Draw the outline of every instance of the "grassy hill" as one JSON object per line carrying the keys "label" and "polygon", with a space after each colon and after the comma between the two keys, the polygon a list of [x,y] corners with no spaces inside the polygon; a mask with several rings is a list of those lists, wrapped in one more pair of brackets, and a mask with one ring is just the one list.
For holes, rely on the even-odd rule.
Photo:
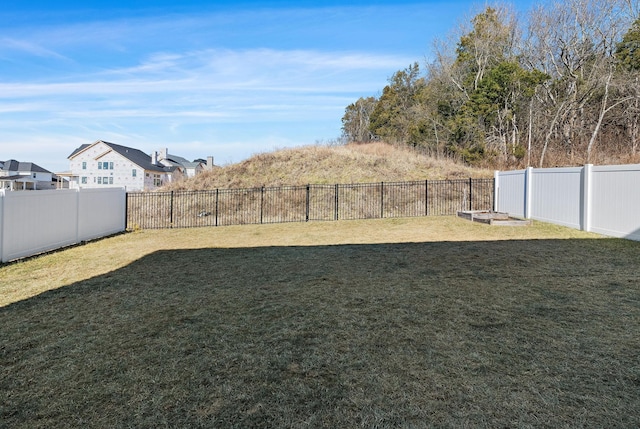
{"label": "grassy hill", "polygon": [[472,177],[477,178],[492,177],[492,171],[476,169],[448,159],[437,160],[431,157],[419,154],[409,149],[396,147],[383,143],[372,143],[368,144],[351,144],[343,146],[332,146],[314,145],[259,154],[239,163],[217,168],[193,178],[168,185],[164,190],[192,190],[242,188],[265,186],[348,183],[387,182],[422,180],[434,180]]}

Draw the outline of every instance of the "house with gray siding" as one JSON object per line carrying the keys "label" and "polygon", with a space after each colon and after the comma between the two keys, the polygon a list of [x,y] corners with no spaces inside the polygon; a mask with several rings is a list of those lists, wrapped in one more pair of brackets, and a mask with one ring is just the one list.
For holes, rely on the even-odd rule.
{"label": "house with gray siding", "polygon": [[0,189],[15,190],[38,190],[55,189],[57,179],[53,173],[32,162],[21,162],[11,159],[4,161],[0,161]]}

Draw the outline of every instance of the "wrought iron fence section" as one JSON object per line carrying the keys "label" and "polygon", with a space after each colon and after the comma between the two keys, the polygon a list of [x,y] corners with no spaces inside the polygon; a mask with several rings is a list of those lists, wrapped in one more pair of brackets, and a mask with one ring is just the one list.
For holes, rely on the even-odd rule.
{"label": "wrought iron fence section", "polygon": [[261,201],[261,212],[260,223],[275,223],[302,222],[306,220],[307,212],[307,186],[285,186],[283,187],[262,188]]}
{"label": "wrought iron fence section", "polygon": [[260,188],[249,188],[245,189],[231,189],[219,190],[219,195],[218,210],[216,214],[217,220],[217,225],[221,225],[225,226],[230,225],[255,224],[260,223]]}
{"label": "wrought iron fence section", "polygon": [[431,180],[408,182],[387,182],[356,184],[316,185],[250,188],[242,189],[221,189],[202,191],[139,192],[127,194],[127,227],[148,229],[163,228],[180,228],[248,224],[260,224],[294,222],[409,217],[445,215],[453,215],[460,210],[492,210],[494,196],[493,179],[457,179],[453,180]]}
{"label": "wrought iron fence section", "polygon": [[337,220],[338,216],[338,189],[339,185],[332,185],[316,184],[307,186],[308,192],[308,203],[306,213],[306,221],[328,221]]}
{"label": "wrought iron fence section", "polygon": [[388,218],[405,217],[418,217],[427,215],[426,206],[428,196],[426,191],[427,181],[422,182],[399,182],[381,183],[382,199],[382,217]]}
{"label": "wrought iron fence section", "polygon": [[144,192],[129,192],[127,195],[127,229],[138,228],[146,229],[167,228],[171,226],[171,203],[172,192],[166,192],[146,193]]}
{"label": "wrought iron fence section", "polygon": [[382,210],[381,187],[379,183],[368,183],[366,184],[358,184],[338,185],[338,219],[348,220],[361,219],[369,219],[380,218]]}
{"label": "wrought iron fence section", "polygon": [[472,210],[492,210],[494,207],[494,197],[495,191],[494,184],[494,179],[480,179],[478,180],[473,180],[471,185],[472,187],[472,193],[470,194],[473,198],[470,206]]}

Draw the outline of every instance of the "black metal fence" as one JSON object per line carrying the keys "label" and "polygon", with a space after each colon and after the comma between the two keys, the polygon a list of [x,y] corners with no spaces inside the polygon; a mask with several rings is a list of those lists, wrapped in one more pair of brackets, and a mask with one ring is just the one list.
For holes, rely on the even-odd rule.
{"label": "black metal fence", "polygon": [[222,189],[203,191],[183,191],[127,193],[127,228],[174,228],[315,221],[410,217],[437,215],[454,215],[461,210],[489,210],[493,208],[494,194],[494,179],[460,179],[456,180],[431,180],[408,182],[292,186],[237,189]]}

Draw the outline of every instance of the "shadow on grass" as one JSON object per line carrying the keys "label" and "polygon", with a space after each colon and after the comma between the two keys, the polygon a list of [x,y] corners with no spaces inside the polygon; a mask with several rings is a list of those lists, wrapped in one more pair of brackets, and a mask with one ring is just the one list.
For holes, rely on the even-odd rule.
{"label": "shadow on grass", "polygon": [[640,246],[620,240],[599,239],[434,243],[181,250],[156,252],[120,270],[0,308],[0,427],[428,427],[432,426],[633,427],[640,425],[640,294],[637,267]]}

